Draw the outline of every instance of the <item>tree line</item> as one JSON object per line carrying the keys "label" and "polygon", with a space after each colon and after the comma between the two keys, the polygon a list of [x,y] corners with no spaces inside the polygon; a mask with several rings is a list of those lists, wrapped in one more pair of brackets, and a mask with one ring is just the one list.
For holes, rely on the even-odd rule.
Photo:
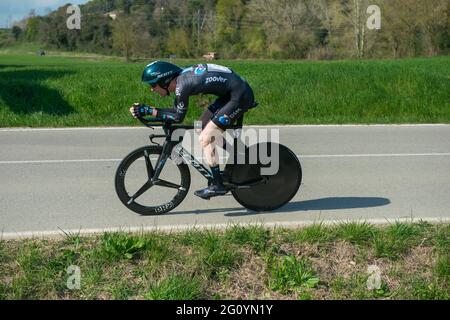
{"label": "tree line", "polygon": [[[93,0],[81,6],[81,30],[71,30],[67,28],[67,5],[44,16],[31,15],[12,28],[10,42],[19,41],[39,42],[48,48],[71,51],[83,51],[107,54],[122,55],[128,59],[144,57],[200,58],[205,52],[215,52],[222,58],[322,59],[371,58],[394,58],[446,54],[450,53],[450,1],[446,0]],[[367,10],[372,4],[380,8],[380,29],[369,28],[367,21],[373,18]]]}

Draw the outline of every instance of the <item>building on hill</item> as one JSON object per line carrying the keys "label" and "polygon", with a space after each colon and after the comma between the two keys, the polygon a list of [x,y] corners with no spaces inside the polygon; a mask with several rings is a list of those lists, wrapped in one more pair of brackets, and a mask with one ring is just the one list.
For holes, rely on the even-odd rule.
{"label": "building on hill", "polygon": [[211,61],[217,59],[218,57],[216,52],[209,52],[202,56],[202,57],[207,60]]}
{"label": "building on hill", "polygon": [[103,15],[109,17],[113,20],[116,20],[118,16],[120,13],[119,11],[115,10],[114,11],[108,12]]}

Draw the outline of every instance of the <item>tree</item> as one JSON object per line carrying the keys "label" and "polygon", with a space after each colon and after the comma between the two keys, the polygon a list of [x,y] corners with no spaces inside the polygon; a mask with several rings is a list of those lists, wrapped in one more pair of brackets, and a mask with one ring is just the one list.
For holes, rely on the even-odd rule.
{"label": "tree", "polygon": [[167,41],[167,49],[170,53],[174,53],[179,57],[191,57],[192,55],[191,53],[190,38],[187,32],[181,29],[173,29],[175,30],[170,30],[169,35]]}
{"label": "tree", "polygon": [[263,28],[267,42],[268,52],[270,57],[278,58],[300,58],[305,57],[306,53],[313,44],[311,31],[315,30],[315,18],[311,13],[310,1],[306,0],[252,0],[248,6],[249,17],[253,23],[251,25],[259,25]]}
{"label": "tree", "polygon": [[[82,30],[68,30],[66,26],[67,14],[67,4],[42,17],[37,17],[32,10],[28,17],[15,24],[18,28],[8,31],[8,44],[18,40],[43,42],[46,46],[66,50],[78,50],[104,53],[119,52],[128,60],[133,56],[161,56],[174,53],[182,57],[200,56],[209,51],[217,52],[223,58],[252,57],[328,59],[356,57],[363,58],[373,57],[378,58],[392,56],[396,57],[445,54],[450,51],[450,2],[446,0],[425,1],[421,0],[91,0],[82,6],[83,26]],[[381,7],[382,21],[381,30],[373,31],[366,26],[371,13],[367,12],[369,4]],[[116,22],[104,14],[116,10],[119,16]]]}
{"label": "tree", "polygon": [[264,31],[260,28],[256,26],[254,27],[250,27],[243,30],[242,38],[245,44],[246,56],[255,57],[259,57],[264,56],[266,45],[266,41]]}
{"label": "tree", "polygon": [[216,7],[217,21],[217,39],[223,51],[223,56],[227,57],[233,56],[238,53],[240,41],[240,22],[244,13],[244,7],[241,0],[218,0]]}
{"label": "tree", "polygon": [[384,38],[382,42],[389,48],[394,57],[413,56],[419,55],[424,53],[428,55],[437,55],[443,46],[441,42],[449,28],[449,18],[450,6],[447,0],[434,0],[433,3],[416,0],[403,0],[402,2],[396,1],[385,1],[384,4],[383,30]]}
{"label": "tree", "polygon": [[117,3],[117,7],[123,11],[125,15],[129,15],[130,14],[130,10],[133,3],[132,2],[134,1],[130,0],[118,0]]}
{"label": "tree", "polygon": [[22,33],[23,30],[19,27],[15,25],[12,29],[11,32],[13,35],[15,40],[18,41],[19,38]]}
{"label": "tree", "polygon": [[39,23],[39,18],[35,17],[30,17],[32,18],[28,18],[26,26],[26,36],[27,40],[31,41],[35,41],[36,40],[39,33],[39,27],[40,21]]}
{"label": "tree", "polygon": [[326,30],[327,44],[334,48],[336,45],[336,40],[338,36],[335,31],[337,31],[340,16],[339,9],[339,2],[335,0],[317,0],[312,3],[312,11],[317,17],[320,21],[322,25]]}
{"label": "tree", "polygon": [[113,47],[119,50],[126,59],[127,62],[131,60],[131,57],[135,48],[137,44],[136,35],[131,18],[124,17],[120,17],[114,22],[113,27]]}
{"label": "tree", "polygon": [[432,5],[424,1],[416,1],[418,15],[416,16],[418,25],[424,37],[424,42],[423,44],[427,55],[432,56],[438,54],[439,50],[439,43],[440,37],[450,26],[448,23],[449,16],[447,15],[450,10],[450,5],[448,0],[434,0]]}
{"label": "tree", "polygon": [[356,56],[360,59],[364,57],[366,42],[366,23],[365,14],[367,7],[367,0],[347,0],[342,2],[343,6],[343,11],[348,20],[351,24],[354,34]]}

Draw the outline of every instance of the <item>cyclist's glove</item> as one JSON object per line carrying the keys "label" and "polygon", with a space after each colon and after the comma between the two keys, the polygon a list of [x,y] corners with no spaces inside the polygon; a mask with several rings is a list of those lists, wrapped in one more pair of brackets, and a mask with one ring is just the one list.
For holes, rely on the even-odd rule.
{"label": "cyclist's glove", "polygon": [[147,115],[152,115],[154,108],[153,108],[149,106],[143,105],[136,103],[135,103],[130,110],[133,116],[133,117],[138,118],[143,117]]}

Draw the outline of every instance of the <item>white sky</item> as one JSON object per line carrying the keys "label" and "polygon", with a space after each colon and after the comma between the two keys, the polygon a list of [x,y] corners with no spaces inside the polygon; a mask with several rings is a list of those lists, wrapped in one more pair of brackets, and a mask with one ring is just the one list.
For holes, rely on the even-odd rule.
{"label": "white sky", "polygon": [[41,15],[45,14],[47,8],[52,10],[56,9],[61,6],[68,3],[75,4],[82,4],[86,3],[91,0],[0,0],[0,28],[4,28],[8,26],[9,21],[18,21],[27,16],[31,9],[35,9],[37,15]]}

